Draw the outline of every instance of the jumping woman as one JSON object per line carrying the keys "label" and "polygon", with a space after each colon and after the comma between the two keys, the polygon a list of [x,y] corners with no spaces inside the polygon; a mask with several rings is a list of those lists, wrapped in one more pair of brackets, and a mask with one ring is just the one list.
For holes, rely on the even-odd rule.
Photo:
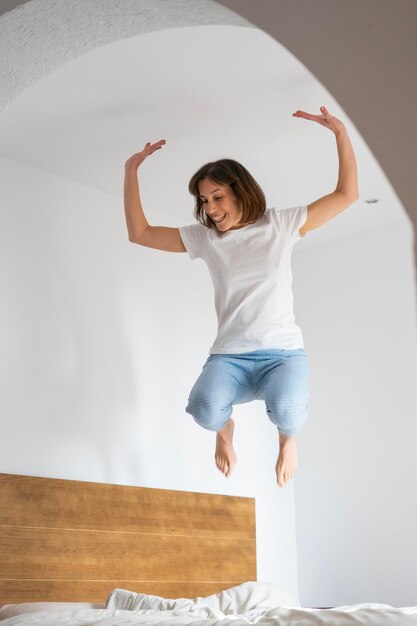
{"label": "jumping woman", "polygon": [[198,222],[177,228],[150,225],[144,215],[139,193],[137,170],[143,161],[166,143],[163,139],[153,144],[147,143],[142,151],[131,156],[125,164],[124,201],[129,240],[140,245],[170,252],[188,252],[190,259],[202,258],[207,265],[214,285],[218,332],[201,373],[191,390],[185,410],[205,429],[216,431],[215,461],[218,468],[226,477],[231,475],[236,463],[236,456],[233,446],[234,422],[231,417],[233,406],[257,399],[264,400],[268,417],[278,428],[279,455],[275,467],[278,485],[282,487],[293,477],[297,467],[296,435],[300,432],[308,413],[309,401],[309,370],[301,330],[296,324],[293,312],[291,257],[293,245],[308,232],[326,223],[358,199],[357,167],[353,149],[344,124],[322,107],[320,116],[298,111],[292,116],[315,121],[335,134],[339,163],[338,180],[334,191],[309,204],[281,210],[266,207],[265,195],[259,185],[244,166],[232,159],[221,159],[204,165],[190,178],[189,189],[195,200],[194,216]]}

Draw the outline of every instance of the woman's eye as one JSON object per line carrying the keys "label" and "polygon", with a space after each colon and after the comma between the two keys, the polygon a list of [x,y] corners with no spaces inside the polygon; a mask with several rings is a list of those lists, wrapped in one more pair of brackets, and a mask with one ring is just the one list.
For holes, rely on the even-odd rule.
{"label": "woman's eye", "polygon": [[[218,200],[222,199],[222,197],[216,197],[213,199]],[[202,200],[202,202],[203,204],[207,202],[207,200]]]}

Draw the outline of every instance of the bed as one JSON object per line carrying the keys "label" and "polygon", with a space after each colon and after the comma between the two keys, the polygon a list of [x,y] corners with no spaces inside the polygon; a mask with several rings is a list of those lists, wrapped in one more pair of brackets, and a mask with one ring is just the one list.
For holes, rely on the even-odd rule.
{"label": "bed", "polygon": [[369,624],[402,626],[417,625],[417,607],[399,608],[371,604],[329,609],[301,608],[291,595],[272,584],[256,580],[255,501],[249,498],[6,474],[0,474],[0,626],[140,626],[144,624],[188,626],[238,626],[254,622],[262,626],[304,626]]}

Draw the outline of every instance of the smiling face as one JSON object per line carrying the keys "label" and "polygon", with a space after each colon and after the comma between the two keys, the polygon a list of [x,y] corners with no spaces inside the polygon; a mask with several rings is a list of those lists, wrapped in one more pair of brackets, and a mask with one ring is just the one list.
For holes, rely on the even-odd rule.
{"label": "smiling face", "polygon": [[214,183],[206,177],[198,183],[199,193],[206,213],[212,220],[215,224],[217,229],[222,232],[232,229],[242,228],[245,224],[239,224],[242,213],[239,203],[230,185]]}

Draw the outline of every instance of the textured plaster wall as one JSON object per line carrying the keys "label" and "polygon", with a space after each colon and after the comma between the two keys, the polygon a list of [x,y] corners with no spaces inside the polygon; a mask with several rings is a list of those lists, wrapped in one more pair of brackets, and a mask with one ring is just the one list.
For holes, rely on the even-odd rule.
{"label": "textured plaster wall", "polygon": [[[233,25],[245,27],[254,27],[249,22],[232,11],[210,0],[70,0],[31,0],[4,14],[0,20],[0,83],[2,87],[0,94],[0,111],[26,88],[59,67],[94,48],[119,40],[158,30],[199,25]],[[12,1],[6,4],[11,9]]]}

